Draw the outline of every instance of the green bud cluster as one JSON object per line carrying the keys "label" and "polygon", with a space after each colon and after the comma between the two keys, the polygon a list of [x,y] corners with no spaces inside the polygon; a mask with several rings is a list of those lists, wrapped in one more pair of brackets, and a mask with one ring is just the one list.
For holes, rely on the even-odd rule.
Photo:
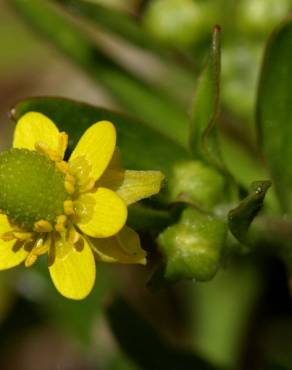
{"label": "green bud cluster", "polygon": [[11,149],[0,154],[0,209],[16,223],[28,230],[32,230],[34,223],[40,220],[45,220],[50,222],[54,222],[57,216],[63,213],[63,203],[67,196],[64,184],[65,176],[56,167],[54,162],[38,152],[25,149]]}
{"label": "green bud cluster", "polygon": [[225,180],[216,170],[208,166],[199,161],[188,161],[184,162],[178,163],[173,167],[173,173],[169,181],[169,187],[170,197],[172,201],[179,200],[180,195],[187,197],[192,202],[201,208],[209,210],[211,209],[222,200],[222,195],[224,194]]}
{"label": "green bud cluster", "polygon": [[183,279],[194,279],[198,281],[206,281],[212,279],[220,266],[222,250],[227,234],[227,228],[226,223],[221,220],[209,215],[201,213],[192,207],[185,209],[179,222],[169,227],[161,233],[158,239],[159,248],[165,260],[165,278],[171,281],[177,281]]}

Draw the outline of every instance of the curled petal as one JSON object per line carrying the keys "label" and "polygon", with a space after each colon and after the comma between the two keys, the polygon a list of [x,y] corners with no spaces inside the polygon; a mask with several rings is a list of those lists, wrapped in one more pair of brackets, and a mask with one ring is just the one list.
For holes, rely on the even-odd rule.
{"label": "curled petal", "polygon": [[[18,265],[24,261],[28,254],[29,253],[22,248],[24,247],[18,248],[15,240],[9,241],[4,241],[0,238],[0,270],[8,269],[14,267]],[[0,235],[5,233],[11,231],[11,227],[5,215],[0,215]]]}
{"label": "curled petal", "polygon": [[161,187],[162,182],[164,178],[163,174],[159,171],[140,171],[124,170],[124,177],[123,181],[116,191],[117,193],[128,205],[136,202],[142,199],[147,198],[159,192]]}
{"label": "curled petal", "polygon": [[137,233],[129,227],[125,226],[118,234],[114,236],[109,238],[97,239],[90,239],[92,248],[95,252],[97,259],[104,262],[112,263],[135,264],[146,264],[146,253],[141,246],[139,237]]}
{"label": "curled petal", "polygon": [[98,185],[104,187],[112,189],[125,201],[127,205],[134,203],[142,199],[147,198],[159,192],[165,176],[159,171],[143,171],[123,170],[120,163],[119,154],[116,150],[108,167],[98,182]]}
{"label": "curled petal", "polygon": [[118,148],[116,148],[113,155],[111,160],[105,171],[97,183],[97,186],[108,188],[115,191],[121,186],[124,180],[125,171],[122,167],[120,158],[120,154]]}
{"label": "curled petal", "polygon": [[115,149],[116,141],[116,133],[115,128],[111,122],[105,121],[100,121],[88,128],[79,141],[70,158],[69,162],[77,159],[78,158],[84,158],[89,165],[91,170],[89,176],[95,180],[99,179],[108,165],[113,155]]}
{"label": "curled petal", "polygon": [[82,238],[83,241],[82,248],[77,248],[68,241],[57,242],[51,244],[49,269],[52,280],[57,290],[64,296],[71,299],[79,300],[85,298],[91,291],[94,285],[96,272],[93,253],[86,240]]}
{"label": "curled petal", "polygon": [[15,148],[25,148],[31,150],[35,150],[35,143],[41,143],[45,144],[52,150],[58,151],[59,147],[59,131],[55,124],[47,117],[41,113],[35,112],[28,112],[21,117],[17,123],[14,133],[13,146]]}

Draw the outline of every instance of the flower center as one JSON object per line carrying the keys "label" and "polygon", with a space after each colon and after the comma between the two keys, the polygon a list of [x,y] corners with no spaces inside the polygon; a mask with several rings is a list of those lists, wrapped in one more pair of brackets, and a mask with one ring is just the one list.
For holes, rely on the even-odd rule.
{"label": "flower center", "polygon": [[33,230],[34,223],[40,220],[44,220],[52,223],[56,222],[56,217],[64,212],[63,203],[69,197],[64,185],[65,179],[65,175],[55,167],[55,162],[38,152],[25,149],[12,149],[0,153],[0,209],[13,221],[18,225],[28,230]]}

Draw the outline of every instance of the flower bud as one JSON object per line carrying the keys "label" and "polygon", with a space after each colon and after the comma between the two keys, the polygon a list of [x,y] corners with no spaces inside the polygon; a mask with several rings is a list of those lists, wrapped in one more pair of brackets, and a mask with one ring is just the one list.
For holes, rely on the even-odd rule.
{"label": "flower bud", "polygon": [[169,180],[169,192],[171,201],[175,201],[180,200],[181,197],[188,200],[200,208],[209,210],[223,199],[225,182],[223,176],[214,169],[205,165],[199,161],[189,161],[185,162],[182,162],[175,165],[173,171],[173,175]]}
{"label": "flower bud", "polygon": [[227,230],[226,224],[221,220],[202,213],[192,208],[187,208],[183,213],[179,223],[169,227],[161,233],[158,239],[159,249],[164,257],[165,261],[165,278],[171,281],[177,281],[183,279],[194,279],[200,281],[207,281],[213,278],[219,268],[222,248],[226,238]]}

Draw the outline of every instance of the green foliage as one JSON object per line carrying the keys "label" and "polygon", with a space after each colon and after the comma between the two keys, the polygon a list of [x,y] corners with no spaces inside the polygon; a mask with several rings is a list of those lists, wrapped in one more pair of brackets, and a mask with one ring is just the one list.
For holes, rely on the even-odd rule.
{"label": "green foliage", "polygon": [[204,4],[195,2],[190,0],[160,0],[151,2],[145,14],[144,21],[146,29],[157,39],[166,44],[168,44],[181,47],[190,45],[199,39],[206,31],[206,17],[210,16],[209,7],[204,6]]}
{"label": "green foliage", "polygon": [[122,299],[117,299],[107,308],[107,314],[110,325],[120,345],[126,354],[132,358],[137,365],[143,370],[160,370],[162,365],[169,370],[176,370],[180,369],[189,370],[197,369],[204,370],[216,370],[213,366],[191,352],[180,350],[166,343],[159,337],[154,329],[145,321]]}
{"label": "green foliage", "polygon": [[[282,258],[287,265],[291,266],[291,211],[292,203],[291,130],[292,20],[291,15],[276,28],[267,44],[259,83],[256,111],[258,141],[264,158],[260,157],[253,133],[252,108],[263,40],[271,28],[290,7],[289,1],[243,0],[238,1],[154,0],[147,2],[144,11],[133,14],[118,11],[94,1],[72,0],[37,1],[10,0],[21,16],[42,36],[64,54],[94,81],[106,89],[118,107],[127,111],[129,115],[67,99],[48,97],[26,99],[18,103],[11,111],[12,119],[17,120],[28,111],[38,111],[50,117],[70,138],[68,155],[82,134],[91,124],[100,120],[111,120],[117,128],[118,142],[124,167],[131,169],[160,170],[167,176],[161,196],[129,208],[128,224],[144,235],[150,267],[159,267],[149,285],[169,288],[171,283],[183,280],[206,281],[212,280],[222,265],[226,266],[226,281],[216,277],[210,285],[198,284],[189,290],[195,292],[193,316],[199,318],[198,333],[194,341],[201,353],[206,353],[216,362],[240,368],[235,359],[239,351],[235,346],[243,345],[250,314],[262,287],[260,261],[263,250]],[[109,369],[189,369],[212,370],[214,367],[195,354],[168,344],[122,300],[116,300],[109,307],[107,313],[111,328],[121,348],[131,361],[121,358],[121,364],[113,358]],[[61,324],[87,343],[90,334],[89,327],[101,312],[102,301],[105,291],[113,289],[110,279],[101,271],[99,282],[93,294],[86,302],[74,306],[55,297],[47,286],[43,302]],[[168,69],[168,73],[159,73],[148,78],[106,48],[95,34],[101,32],[134,49],[148,53]],[[250,247],[244,251],[259,251],[258,260],[245,276],[246,261],[242,255],[242,245]],[[221,77],[221,33],[219,25],[214,27],[210,42],[210,22],[223,25],[223,72]],[[276,352],[270,363],[285,368]],[[238,261],[234,272],[229,265],[236,254]],[[257,181],[269,177],[271,172],[273,188],[267,193],[272,181]],[[282,211],[273,197],[272,190],[276,191]],[[191,99],[192,85],[196,82],[195,97]],[[189,121],[186,107],[191,104],[191,117]],[[148,73],[148,64],[143,60],[143,67]],[[202,61],[208,53],[208,58],[202,69]],[[213,328],[220,329],[213,335]],[[243,285],[245,289],[239,300]],[[224,104],[220,110],[220,99]]]}
{"label": "green foliage", "polygon": [[[183,145],[187,144],[187,126],[188,122],[186,113],[177,106],[173,101],[156,89],[149,86],[135,77],[133,73],[129,72],[104,52],[103,48],[85,33],[83,32],[53,7],[50,4],[47,0],[40,2],[37,0],[32,0],[28,2],[21,0],[11,0],[16,8],[29,23],[36,29],[38,33],[45,36],[74,62],[78,64],[87,74],[110,90],[119,103],[142,120]],[[42,14],[46,14],[46,22],[42,21]]]}
{"label": "green foliage", "polygon": [[257,120],[260,144],[270,169],[277,194],[283,210],[286,212],[291,212],[292,202],[292,167],[290,161],[292,154],[291,144],[292,130],[291,124],[292,120],[291,100],[292,96],[291,84],[292,72],[292,61],[291,57],[292,43],[292,18],[290,17],[278,27],[271,36],[266,48],[259,86],[257,105]]}
{"label": "green foliage", "polygon": [[251,241],[248,238],[248,231],[251,224],[253,220],[257,215],[263,206],[265,196],[267,191],[271,185],[271,181],[263,181],[259,182],[254,182],[251,186],[251,190],[249,195],[244,199],[240,203],[236,208],[230,211],[228,215],[229,227],[234,236],[243,244],[247,243],[248,245]]}
{"label": "green foliage", "polygon": [[221,54],[220,45],[220,29],[217,25],[214,29],[209,59],[207,64],[200,78],[196,89],[196,93],[193,105],[190,133],[190,142],[191,150],[195,157],[203,159],[215,166],[221,169],[224,168],[221,158],[217,138],[217,130],[215,124],[219,114],[220,74]]}

